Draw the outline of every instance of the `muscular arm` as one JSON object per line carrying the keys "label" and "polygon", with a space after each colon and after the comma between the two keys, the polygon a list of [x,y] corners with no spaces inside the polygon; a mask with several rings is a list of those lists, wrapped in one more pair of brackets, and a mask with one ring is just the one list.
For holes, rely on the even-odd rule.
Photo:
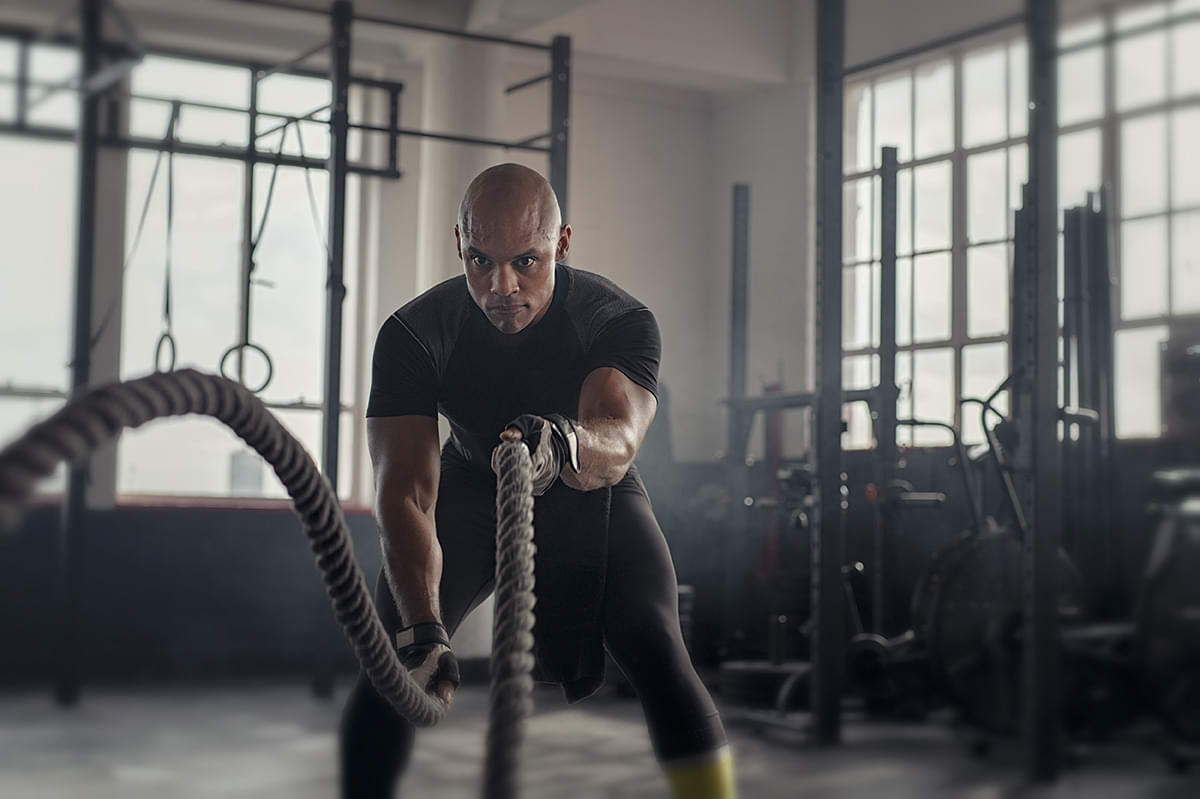
{"label": "muscular arm", "polygon": [[372,417],[367,419],[368,445],[375,475],[375,514],[380,530],[384,572],[401,617],[406,625],[442,620],[438,597],[442,568],[442,552],[435,534],[434,513],[440,469],[437,419],[428,416],[409,415],[393,417]]}
{"label": "muscular arm", "polygon": [[657,400],[651,392],[635,383],[620,371],[610,366],[592,370],[585,380],[580,393],[578,420],[576,424],[579,445],[580,473],[575,473],[569,466],[560,471],[560,478],[572,488],[585,491],[616,484],[624,477],[634,460],[657,409]]}

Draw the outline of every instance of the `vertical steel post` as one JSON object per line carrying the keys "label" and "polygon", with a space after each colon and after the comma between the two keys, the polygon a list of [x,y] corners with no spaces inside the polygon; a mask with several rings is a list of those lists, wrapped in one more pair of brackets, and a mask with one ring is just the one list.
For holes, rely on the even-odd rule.
{"label": "vertical steel post", "polygon": [[352,17],[352,3],[348,0],[335,0],[331,13],[332,30],[331,45],[331,106],[327,256],[325,366],[323,408],[322,471],[336,493],[338,480],[343,322],[343,307],[346,290],[343,280],[346,194],[346,182],[348,171],[347,143],[349,127],[348,97],[350,81],[350,33]]}
{"label": "vertical steel post", "polygon": [[[77,185],[73,338],[71,369],[71,397],[77,397],[87,390],[90,378],[92,316],[98,167],[100,94],[80,89],[77,141]],[[78,559],[86,521],[86,487],[89,480],[90,459],[69,467],[61,517],[56,586],[59,604],[58,641],[54,694],[59,705],[70,706],[79,702],[80,678],[78,667],[79,579]],[[80,0],[80,86],[99,71],[104,0]]]}
{"label": "vertical steel post", "polygon": [[723,545],[727,567],[724,571],[722,641],[725,646],[738,639],[737,631],[741,624],[740,608],[742,603],[737,580],[743,569],[734,566],[747,564],[750,560],[746,555],[750,511],[743,501],[749,492],[747,449],[751,415],[746,414],[741,401],[745,399],[748,368],[748,351],[749,188],[748,184],[734,184],[732,194],[732,238],[730,306],[729,399],[727,410],[726,463],[732,505],[730,509],[730,525]]}
{"label": "vertical steel post", "polygon": [[23,127],[27,121],[27,109],[29,94],[29,77],[30,45],[27,37],[22,37],[17,40],[18,52],[17,57],[16,90],[16,112],[15,119],[17,127]]}
{"label": "vertical steel post", "polygon": [[1026,0],[1026,19],[1030,58],[1030,109],[1029,132],[1030,171],[1036,295],[1034,307],[1036,334],[1033,353],[1031,438],[1033,499],[1030,532],[1026,545],[1027,555],[1025,605],[1024,687],[1025,761],[1030,780],[1049,781],[1056,777],[1059,765],[1060,714],[1059,709],[1061,658],[1057,612],[1057,570],[1061,533],[1060,452],[1057,431],[1058,411],[1057,218],[1057,64],[1058,0]]}
{"label": "vertical steel post", "polygon": [[388,169],[394,173],[398,168],[398,153],[399,137],[398,133],[400,104],[400,87],[394,87],[388,93],[389,97],[388,116],[388,127],[389,131],[388,138],[389,143],[388,152]]}
{"label": "vertical steel post", "polygon": [[1085,279],[1089,282],[1090,348],[1092,394],[1100,419],[1095,438],[1095,456],[1099,464],[1096,478],[1098,482],[1097,501],[1092,509],[1093,517],[1098,523],[1097,571],[1101,585],[1116,586],[1122,582],[1117,572],[1115,529],[1112,519],[1113,490],[1116,483],[1112,446],[1115,439],[1113,337],[1113,283],[1109,253],[1109,207],[1107,190],[1101,190],[1094,201],[1087,232],[1089,257]]}
{"label": "vertical steel post", "polygon": [[[324,390],[322,406],[322,472],[336,495],[338,488],[343,322],[343,308],[346,289],[344,282],[344,257],[346,186],[348,171],[348,156],[350,61],[352,10],[351,0],[335,0],[330,13],[331,29],[330,81],[331,85],[330,155],[328,162],[329,183],[327,249],[326,316],[324,371]],[[333,696],[333,671],[322,648],[317,648],[312,688],[314,695],[326,699]]]}
{"label": "vertical steel post", "polygon": [[726,451],[731,460],[743,461],[745,457],[744,427],[749,427],[743,420],[743,413],[740,403],[746,396],[748,365],[748,266],[749,246],[748,237],[749,185],[736,183],[733,187],[730,356],[729,396],[730,401],[727,419],[727,434]]}
{"label": "vertical steel post", "polygon": [[841,569],[844,558],[841,438],[842,398],[842,197],[845,11],[844,0],[820,0],[817,9],[817,102],[816,309],[817,404],[816,409],[816,465],[818,476],[818,511],[812,533],[812,617],[813,621],[811,701],[816,742],[823,744],[839,743],[841,730],[840,708],[846,644],[845,607]]}
{"label": "vertical steel post", "polygon": [[[1101,575],[1097,555],[1104,543],[1104,537],[1101,532],[1102,523],[1096,513],[1097,503],[1091,499],[1098,496],[1100,465],[1098,458],[1099,425],[1079,425],[1078,440],[1074,445],[1080,474],[1070,498],[1070,522],[1077,532],[1074,537],[1083,557],[1076,563],[1094,579]],[[1070,279],[1078,297],[1077,304],[1075,361],[1076,405],[1099,411],[1097,392],[1093,390],[1096,368],[1092,334],[1094,320],[1093,303],[1088,277],[1089,268],[1094,258],[1090,241],[1093,222],[1092,196],[1089,192],[1088,203],[1080,212],[1079,255]],[[1073,466],[1064,460],[1063,467],[1064,484]]]}
{"label": "vertical steel post", "polygon": [[[898,150],[894,147],[883,147],[882,151],[881,174],[881,203],[880,250],[881,256],[879,338],[880,374],[876,413],[878,476],[878,503],[884,503],[895,475],[897,456],[896,440],[898,388],[896,384],[895,363],[897,354],[896,331],[897,184]],[[888,525],[884,516],[891,512],[885,504],[880,504],[876,519],[872,571],[872,623],[874,632],[884,635],[885,595],[886,591],[885,570]]]}
{"label": "vertical steel post", "polygon": [[[247,159],[244,170],[243,203],[243,257],[240,293],[241,309],[241,343],[250,342],[250,332],[252,293],[251,277],[254,269],[254,238],[255,178],[257,143],[258,70],[252,70],[251,77],[248,116],[249,135],[247,149]],[[246,385],[245,368],[246,347],[239,347],[236,356],[237,381],[242,385]],[[281,132],[281,136],[288,135],[285,127]]]}
{"label": "vertical steel post", "polygon": [[564,222],[569,221],[568,210],[568,172],[571,70],[571,38],[567,36],[557,36],[552,40],[551,53],[550,103],[550,182],[558,198]]}
{"label": "vertical steel post", "polygon": [[[1063,216],[1063,320],[1061,332],[1062,344],[1061,368],[1062,372],[1062,406],[1067,407],[1080,407],[1086,405],[1082,400],[1083,385],[1078,379],[1082,373],[1082,363],[1076,360],[1076,349],[1081,339],[1081,295],[1077,276],[1081,267],[1082,223],[1084,208],[1065,208]],[[1085,565],[1077,499],[1085,484],[1080,470],[1084,464],[1081,454],[1082,440],[1089,432],[1064,419],[1063,436],[1060,447],[1063,470],[1061,486],[1063,514],[1062,543],[1065,550],[1077,565]],[[1077,429],[1079,439],[1073,438],[1073,428]]]}

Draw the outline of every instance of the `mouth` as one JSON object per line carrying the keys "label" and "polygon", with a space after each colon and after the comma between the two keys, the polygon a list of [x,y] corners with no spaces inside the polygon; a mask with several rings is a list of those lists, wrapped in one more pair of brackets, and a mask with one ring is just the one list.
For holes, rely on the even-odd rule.
{"label": "mouth", "polygon": [[526,307],[523,305],[496,305],[489,308],[490,313],[500,316],[509,317],[516,315]]}

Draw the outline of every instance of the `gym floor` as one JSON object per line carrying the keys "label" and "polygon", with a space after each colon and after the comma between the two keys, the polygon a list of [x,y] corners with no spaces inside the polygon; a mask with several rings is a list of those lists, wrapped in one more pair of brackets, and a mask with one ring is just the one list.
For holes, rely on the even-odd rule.
{"label": "gym floor", "polygon": [[[92,691],[75,711],[57,710],[44,693],[0,696],[0,795],[6,799],[86,797],[105,799],[232,797],[315,799],[336,794],[335,735],[343,692],[331,702],[314,700],[303,685],[257,687]],[[950,725],[859,724],[847,722],[843,747],[822,752],[804,746],[781,731],[763,738],[740,726],[730,725],[742,799],[785,797],[962,797],[988,799],[1012,796],[1171,799],[1200,795],[1200,775],[1173,775],[1152,748],[1109,747],[1092,754],[1085,769],[1069,770],[1051,789],[1031,790],[1021,781],[1019,752],[1002,745],[985,759],[972,758]],[[569,709],[555,689],[539,688],[525,746],[524,799],[660,798],[666,790],[652,755],[637,701],[601,695]],[[487,696],[484,687],[465,687],[446,723],[419,736],[412,769],[403,784],[405,795],[435,799],[477,796],[483,751]]]}

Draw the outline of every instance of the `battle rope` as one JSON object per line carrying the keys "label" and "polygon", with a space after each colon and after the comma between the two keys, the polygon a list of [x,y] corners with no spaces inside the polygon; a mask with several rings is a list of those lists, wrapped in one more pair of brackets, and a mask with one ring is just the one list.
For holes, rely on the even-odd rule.
{"label": "battle rope", "polygon": [[497,497],[497,548],[491,696],[484,783],[486,799],[509,799],[517,795],[517,763],[523,728],[522,721],[532,710],[532,682],[530,674],[533,666],[534,574],[532,470],[527,448],[517,442],[507,442],[500,451]]}
{"label": "battle rope", "polygon": [[[135,428],[162,417],[201,413],[223,422],[270,464],[292,499],[321,573],[336,616],[374,687],[402,715],[418,726],[431,726],[442,720],[447,709],[439,699],[421,690],[400,663],[374,607],[362,572],[354,556],[348,527],[336,497],[302,446],[250,391],[231,380],[188,369],[113,384],[88,391],[0,451],[0,534],[12,534],[38,481],[50,476],[61,461],[77,462],[116,437],[124,427]],[[487,799],[510,799],[516,795],[516,769],[524,719],[532,708],[531,689],[533,606],[533,506],[528,449],[517,441],[501,444],[501,472],[497,498],[497,534],[496,600],[491,713],[488,730],[484,794]]]}

